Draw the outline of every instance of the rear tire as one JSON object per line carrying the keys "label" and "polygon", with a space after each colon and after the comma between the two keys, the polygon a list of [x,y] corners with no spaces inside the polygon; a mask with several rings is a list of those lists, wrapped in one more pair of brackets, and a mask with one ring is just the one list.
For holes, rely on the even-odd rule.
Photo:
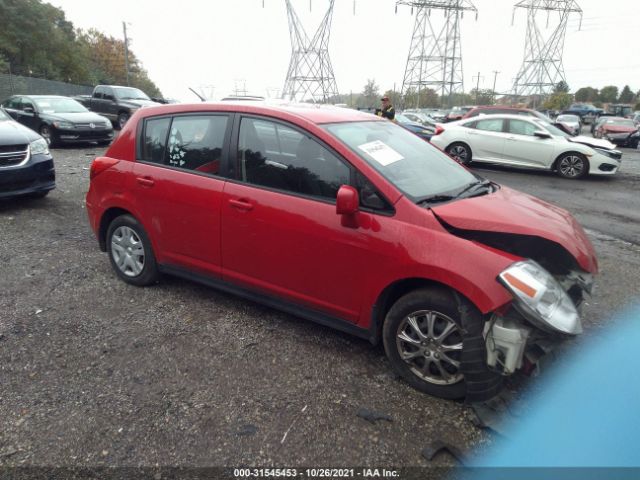
{"label": "rear tire", "polygon": [[127,283],[138,286],[144,286],[156,283],[159,278],[158,268],[151,244],[145,231],[137,220],[130,215],[123,215],[114,219],[108,227],[106,238],[107,251],[112,266],[118,276]]}
{"label": "rear tire", "polygon": [[479,311],[469,302],[453,292],[442,287],[430,287],[413,291],[400,298],[392,307],[387,314],[383,328],[383,340],[386,353],[395,371],[416,389],[434,396],[447,399],[458,399],[467,396],[467,401],[479,401],[491,398],[501,390],[502,380],[500,375],[489,370],[486,361],[486,349],[483,335],[484,321]]}
{"label": "rear tire", "polygon": [[446,153],[460,163],[467,166],[471,164],[472,160],[472,153],[471,149],[467,144],[460,142],[456,142],[446,147]]}

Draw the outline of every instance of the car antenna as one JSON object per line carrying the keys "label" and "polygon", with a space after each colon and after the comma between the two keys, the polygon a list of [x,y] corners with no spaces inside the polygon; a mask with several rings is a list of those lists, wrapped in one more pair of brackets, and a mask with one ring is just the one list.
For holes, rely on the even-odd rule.
{"label": "car antenna", "polygon": [[193,92],[202,102],[205,102],[207,100],[193,89],[194,88],[189,87],[189,90]]}

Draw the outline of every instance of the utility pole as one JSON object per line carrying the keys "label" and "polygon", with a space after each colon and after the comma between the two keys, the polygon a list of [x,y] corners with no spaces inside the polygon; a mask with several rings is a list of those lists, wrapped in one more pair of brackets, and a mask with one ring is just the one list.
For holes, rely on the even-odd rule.
{"label": "utility pole", "polygon": [[478,72],[478,75],[471,78],[477,78],[476,95],[476,104],[480,103],[479,102],[479,83],[481,78],[484,79],[484,77],[481,77],[481,72]]}
{"label": "utility pole", "polygon": [[502,73],[499,71],[493,71],[494,75],[494,79],[493,88],[492,93],[493,91],[493,102],[495,105],[496,97],[496,87],[497,77],[499,73]]}
{"label": "utility pole", "polygon": [[124,21],[122,22],[123,26],[124,37],[125,57],[126,79],[127,86],[131,85],[130,84],[130,78],[129,61],[128,42],[127,29],[126,22]]}

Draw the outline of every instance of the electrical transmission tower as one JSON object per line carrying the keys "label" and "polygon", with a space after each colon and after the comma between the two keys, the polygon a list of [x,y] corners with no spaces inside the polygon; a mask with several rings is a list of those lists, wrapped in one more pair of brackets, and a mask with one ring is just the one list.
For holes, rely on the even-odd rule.
{"label": "electrical transmission tower", "polygon": [[[450,106],[453,100],[452,94],[464,92],[462,56],[461,49],[460,21],[466,11],[471,11],[475,13],[477,19],[477,9],[470,0],[398,0],[395,5],[407,5],[416,10],[416,18],[402,86],[402,97],[406,98],[407,93],[415,93],[415,100],[411,102],[416,108],[421,106],[421,95],[426,88],[431,88],[441,95],[442,101],[447,97]],[[431,19],[431,10],[444,10],[444,24],[439,30],[435,29]]]}
{"label": "electrical transmission tower", "polygon": [[[513,90],[514,96],[543,96],[552,92],[554,87],[561,81],[566,81],[562,58],[569,17],[573,13],[579,13],[582,19],[582,10],[575,0],[521,0],[514,7],[514,18],[517,8],[527,9],[527,28],[524,60],[514,83]],[[550,35],[546,39],[539,27],[537,19],[539,11],[547,11],[546,23],[548,28],[551,13],[559,12],[559,21]]]}
{"label": "electrical transmission tower", "polygon": [[332,66],[330,61],[328,49],[335,0],[330,0],[328,9],[314,36],[310,40],[292,5],[290,0],[285,0],[287,9],[292,47],[291,59],[281,98],[296,101],[308,100],[327,102],[330,97],[338,95],[338,91]]}

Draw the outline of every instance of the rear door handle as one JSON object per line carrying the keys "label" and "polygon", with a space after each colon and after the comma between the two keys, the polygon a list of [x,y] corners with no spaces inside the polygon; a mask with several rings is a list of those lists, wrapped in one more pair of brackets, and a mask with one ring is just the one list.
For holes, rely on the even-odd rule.
{"label": "rear door handle", "polygon": [[154,180],[149,177],[137,177],[137,182],[141,185],[147,187],[153,187],[155,184]]}
{"label": "rear door handle", "polygon": [[230,199],[229,204],[234,208],[241,211],[249,211],[253,210],[254,206],[248,201],[244,199],[237,199],[239,200]]}

